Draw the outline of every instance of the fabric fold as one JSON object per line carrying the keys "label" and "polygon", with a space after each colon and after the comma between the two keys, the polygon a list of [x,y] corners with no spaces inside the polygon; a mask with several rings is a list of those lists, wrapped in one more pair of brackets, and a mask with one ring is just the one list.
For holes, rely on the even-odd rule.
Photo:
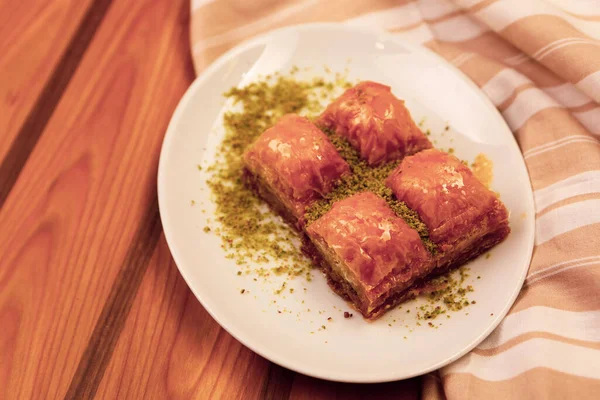
{"label": "fabric fold", "polygon": [[[596,10],[597,21],[589,20],[594,14],[593,1],[572,3],[588,3],[589,7],[581,9],[587,16],[569,13],[556,4],[567,5],[567,2],[540,0],[502,0],[491,2],[487,6],[477,7],[484,2],[455,0],[456,4],[462,7],[475,19],[479,21],[498,34],[505,40],[526,54],[529,60],[540,63],[565,81],[573,84],[597,102],[600,101],[600,74],[597,73],[600,68],[600,11]],[[600,3],[596,3],[596,8],[600,10]]]}

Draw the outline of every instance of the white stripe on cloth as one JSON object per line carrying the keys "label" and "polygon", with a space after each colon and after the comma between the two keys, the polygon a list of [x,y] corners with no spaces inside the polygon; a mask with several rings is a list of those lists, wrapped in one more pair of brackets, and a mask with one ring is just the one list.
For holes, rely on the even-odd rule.
{"label": "white stripe on cloth", "polygon": [[563,137],[559,139],[548,142],[531,148],[523,153],[524,156],[528,156],[548,149],[553,148],[558,145],[562,144],[566,142],[579,141],[591,141],[595,142],[596,140],[592,137],[585,135],[571,135],[569,136]]}
{"label": "white stripe on cloth", "polygon": [[558,236],[576,229],[590,225],[600,223],[600,200],[592,199],[569,204],[563,206],[552,210],[545,214],[537,218],[535,242],[538,246]]}
{"label": "white stripe on cloth", "polygon": [[549,87],[542,88],[547,93],[553,98],[564,106],[570,108],[582,106],[593,101],[591,98],[577,88],[571,83],[565,83],[560,85]]}
{"label": "white stripe on cloth", "polygon": [[[534,84],[531,80],[517,71],[511,68],[505,68],[492,77],[486,84],[481,88],[497,107],[508,99],[514,92],[518,88],[526,84]],[[559,103],[566,107],[572,108],[581,106],[594,101],[577,88],[570,82],[555,86],[542,88],[542,90]]]}
{"label": "white stripe on cloth", "polygon": [[506,68],[499,72],[489,80],[486,84],[482,86],[482,89],[495,105],[498,106],[508,99],[514,92],[517,88],[523,85],[532,83],[528,78],[515,70],[514,69]]}
{"label": "white stripe on cloth", "polygon": [[358,26],[373,27],[377,27],[383,29],[388,29],[413,25],[423,21],[421,14],[415,3],[408,3],[408,4],[384,10],[371,12],[344,21],[345,23]]}
{"label": "white stripe on cloth", "polygon": [[596,193],[600,193],[600,171],[595,170],[581,173],[569,177],[544,188],[540,189],[534,191],[534,196],[536,212],[540,212],[555,203],[580,195]]}
{"label": "white stripe on cloth", "polygon": [[465,15],[460,15],[435,23],[430,24],[430,28],[436,38],[449,42],[461,42],[475,38],[490,30],[486,25]]}
{"label": "white stripe on cloth", "polygon": [[474,15],[482,20],[497,32],[502,30],[515,22],[524,18],[536,15],[548,15],[561,17],[582,32],[596,39],[600,39],[600,26],[595,22],[582,20],[568,14],[556,7],[548,3],[537,0],[498,0],[488,6],[477,12]]}
{"label": "white stripe on cloth", "polygon": [[600,2],[597,0],[547,0],[553,3],[558,7],[567,12],[574,14],[585,16],[600,16]]}
{"label": "white stripe on cloth", "polygon": [[539,274],[526,279],[524,285],[530,286],[544,279],[546,279],[556,275],[576,268],[580,268],[600,264],[600,257],[596,256],[597,257],[587,257],[586,260],[580,261],[572,264],[562,263],[558,263],[561,265],[556,265],[547,268],[541,271],[536,271],[536,273],[539,272]]}
{"label": "white stripe on cloth", "polygon": [[600,311],[586,311],[580,312],[563,310],[541,306],[534,306],[507,316],[493,333],[483,342],[477,347],[480,349],[490,349],[498,347],[521,335],[533,332],[541,332],[558,335],[566,338],[591,342],[600,342]]}
{"label": "white stripe on cloth", "polygon": [[596,262],[600,261],[600,256],[589,256],[587,257],[582,257],[568,260],[549,265],[532,273],[527,276],[527,280],[531,279],[535,279],[542,275],[558,270],[565,268],[571,265],[577,265],[583,263],[592,262]]}
{"label": "white stripe on cloth", "polygon": [[[450,42],[459,42],[477,37],[489,30],[485,25],[464,15],[458,15],[446,20],[434,23],[419,25],[409,30],[401,32],[394,32],[395,35],[401,37],[406,40],[413,40],[417,43],[423,43],[434,38],[434,36],[439,39]],[[369,13],[345,21],[345,23],[361,26],[377,26],[385,29],[404,28],[424,22],[422,14],[416,3],[409,3],[405,5],[386,10]],[[449,7],[438,12],[435,17],[441,17],[450,13],[454,10]]]}
{"label": "white stripe on cloth", "polygon": [[480,379],[490,381],[499,381],[513,378],[533,368],[544,367],[568,374],[595,379],[600,379],[600,350],[592,349],[562,342],[543,338],[535,338],[516,345],[505,351],[493,356],[481,356],[472,352],[440,371],[442,376],[454,373],[469,373]]}
{"label": "white stripe on cloth", "polygon": [[514,100],[502,113],[502,114],[510,127],[513,131],[517,130],[534,115],[541,111],[549,108],[560,107],[560,105],[544,92],[537,88],[528,88],[517,94]]}
{"label": "white stripe on cloth", "polygon": [[600,71],[596,71],[581,80],[574,85],[582,90],[591,97],[598,102],[600,102]]}
{"label": "white stripe on cloth", "polygon": [[318,0],[306,0],[294,5],[286,8],[262,18],[228,31],[222,34],[216,35],[199,41],[193,45],[193,53],[196,54],[209,48],[211,48],[233,40],[245,38],[254,35],[259,31],[281,19],[286,18],[299,12],[308,7],[318,4]]}
{"label": "white stripe on cloth", "polygon": [[590,110],[581,112],[574,112],[573,115],[589,132],[596,135],[600,135],[600,107],[596,107]]}
{"label": "white stripe on cloth", "polygon": [[454,0],[456,4],[457,4],[462,7],[467,8],[471,7],[483,2],[484,0]]}
{"label": "white stripe on cloth", "polygon": [[521,64],[529,60],[530,60],[530,58],[527,54],[523,53],[519,53],[519,54],[504,59],[503,61],[506,65],[513,66],[513,67]]}
{"label": "white stripe on cloth", "polygon": [[[600,43],[597,42],[590,39],[583,39],[571,38],[573,39],[564,41],[559,44],[554,46],[536,58],[539,61],[555,51],[570,45],[579,44],[586,44],[598,47],[600,46]],[[592,51],[596,51],[595,49]]]}
{"label": "white stripe on cloth", "polygon": [[588,38],[574,37],[568,37],[566,38],[558,39],[546,45],[531,55],[531,57],[537,59],[538,61],[555,51],[561,48],[571,44],[579,44],[583,43],[597,46],[600,45],[597,41]]}
{"label": "white stripe on cloth", "polygon": [[417,4],[422,15],[424,19],[429,20],[437,19],[454,12],[459,10],[460,8],[455,5],[455,4],[448,0],[417,0]]}
{"label": "white stripe on cloth", "polygon": [[592,137],[583,135],[574,135],[566,137],[532,148],[524,153],[524,158],[527,159],[539,155],[548,151],[554,150],[569,144],[584,142],[587,142],[598,145],[599,144],[598,140]]}

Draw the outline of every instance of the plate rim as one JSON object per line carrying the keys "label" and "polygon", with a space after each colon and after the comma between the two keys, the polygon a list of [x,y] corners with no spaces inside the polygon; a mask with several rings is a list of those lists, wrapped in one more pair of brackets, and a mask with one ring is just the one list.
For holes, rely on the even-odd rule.
{"label": "plate rim", "polygon": [[340,22],[318,22],[292,25],[268,31],[246,40],[227,51],[215,60],[196,77],[178,103],[169,123],[162,143],[159,158],[157,176],[157,192],[159,213],[166,242],[178,270],[188,287],[202,306],[218,324],[244,346],[273,363],[305,375],[320,379],[349,383],[381,383],[407,379],[426,374],[446,366],[466,355],[492,333],[504,319],[514,304],[522,288],[531,264],[535,242],[535,214],[530,220],[528,227],[532,233],[527,246],[527,268],[524,268],[506,306],[498,314],[496,319],[478,336],[460,351],[431,365],[408,374],[395,374],[391,373],[378,377],[364,379],[346,378],[341,374],[329,376],[312,372],[281,357],[276,353],[269,351],[267,347],[255,344],[252,339],[245,338],[242,332],[237,332],[218,318],[209,305],[208,307],[180,265],[181,259],[176,250],[176,243],[166,227],[169,226],[165,204],[166,166],[164,161],[177,131],[176,126],[191,99],[202,85],[206,81],[226,63],[248,49],[263,43],[273,36],[283,34],[290,31],[306,31],[322,29],[329,30],[343,30],[371,35],[378,35],[383,39],[395,42],[414,52],[423,53],[450,70],[476,93],[479,100],[483,102],[495,119],[497,124],[501,124],[511,138],[510,142],[517,152],[522,163],[518,168],[523,168],[530,189],[526,195],[528,209],[535,211],[531,179],[524,159],[515,137],[506,122],[492,102],[474,82],[462,71],[428,48],[397,37],[381,29],[351,25]]}

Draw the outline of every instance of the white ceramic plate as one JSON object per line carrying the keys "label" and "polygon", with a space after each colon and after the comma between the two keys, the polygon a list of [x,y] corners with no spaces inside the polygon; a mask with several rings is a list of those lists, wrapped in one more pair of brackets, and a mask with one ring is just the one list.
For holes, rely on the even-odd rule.
{"label": "white ceramic plate", "polygon": [[[161,153],[158,177],[158,192],[161,217],[167,241],[177,265],[192,291],[215,320],[243,344],[271,361],[304,374],[331,380],[351,382],[381,382],[413,377],[439,368],[463,356],[489,335],[507,313],[522,286],[531,258],[534,234],[534,210],[529,178],[520,152],[512,134],[495,108],[474,84],[440,57],[423,48],[402,42],[390,35],[337,24],[311,24],[279,30],[250,41],[230,51],[209,67],[191,86],[181,101],[168,128]],[[445,320],[439,329],[416,325],[415,312],[408,314],[404,310],[419,307],[419,300],[400,310],[394,310],[372,324],[359,317],[344,319],[342,313],[348,306],[328,288],[323,275],[317,274],[311,283],[297,278],[288,287],[296,288],[293,294],[275,296],[272,292],[282,284],[275,276],[270,283],[255,282],[252,275],[238,277],[236,263],[224,257],[219,238],[202,231],[213,208],[205,181],[207,176],[195,166],[210,164],[221,136],[222,93],[233,86],[244,85],[263,75],[278,71],[287,72],[293,65],[313,68],[308,74],[318,75],[325,64],[334,71],[342,71],[348,66],[350,79],[373,80],[390,85],[395,95],[404,99],[416,122],[426,117],[425,129],[429,129],[438,148],[454,147],[459,158],[472,161],[478,153],[484,152],[495,164],[492,190],[497,191],[511,212],[510,223],[513,230],[507,240],[492,250],[490,258],[481,257],[469,265],[472,271],[469,281],[476,289],[469,297],[477,303]],[[448,122],[452,129],[442,135]],[[250,292],[241,296],[240,287]]]}

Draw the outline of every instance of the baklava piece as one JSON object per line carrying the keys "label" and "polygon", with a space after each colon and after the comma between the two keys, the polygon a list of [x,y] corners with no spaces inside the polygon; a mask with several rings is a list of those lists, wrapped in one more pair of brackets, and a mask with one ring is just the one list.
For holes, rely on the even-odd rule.
{"label": "baklava piece", "polygon": [[369,165],[376,165],[400,159],[404,157],[432,147],[431,143],[415,123],[403,101],[395,97],[392,93],[390,87],[370,81],[365,81],[345,91],[342,95],[329,105],[319,118],[317,124],[347,139]]}
{"label": "baklava piece", "polygon": [[314,201],[330,191],[341,176],[350,172],[349,166],[340,156],[325,134],[306,118],[293,114],[282,116],[275,125],[264,132],[249,148],[244,155],[245,172],[244,177],[246,181],[265,201],[289,223],[300,229],[306,207]]}
{"label": "baklava piece", "polygon": [[454,156],[435,149],[429,149],[404,159],[401,163],[390,175],[386,181],[386,185],[391,188],[396,197],[417,212],[429,231],[430,238],[437,246],[436,263],[440,273],[448,269],[459,266],[483,253],[506,238],[510,231],[507,210],[495,194],[484,186],[473,174],[470,169]]}
{"label": "baklava piece", "polygon": [[330,211],[309,225],[306,230],[313,246],[313,256],[321,265],[328,279],[329,284],[336,293],[348,300],[368,319],[375,319],[388,309],[405,300],[412,294],[411,288],[415,281],[426,276],[432,268],[431,255],[424,247],[418,233],[407,225],[404,220],[396,215],[383,199],[370,192],[363,192],[335,203]]}

